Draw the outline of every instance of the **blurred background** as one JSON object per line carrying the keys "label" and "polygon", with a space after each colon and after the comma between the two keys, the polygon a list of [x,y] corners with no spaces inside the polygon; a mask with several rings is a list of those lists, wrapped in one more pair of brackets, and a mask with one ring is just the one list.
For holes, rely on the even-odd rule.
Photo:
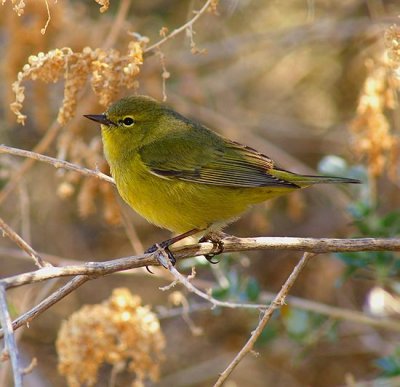
{"label": "blurred background", "polygon": [[[397,96],[400,54],[399,2],[378,0],[220,0],[216,10],[207,10],[192,27],[145,54],[130,90],[104,81],[101,88],[113,88],[112,100],[133,93],[146,94],[170,104],[174,109],[228,137],[255,148],[273,158],[279,166],[300,173],[323,173],[362,179],[361,187],[316,187],[256,206],[225,231],[236,236],[363,237],[392,237],[400,235],[399,113]],[[296,298],[276,313],[256,345],[257,356],[248,355],[232,374],[226,386],[400,386],[400,310],[399,253],[388,252],[352,254],[320,254],[314,258],[300,276],[291,292]],[[107,173],[98,126],[82,118],[82,114],[98,114],[106,110],[86,79],[65,85],[66,69],[94,77],[89,69],[47,66],[48,83],[42,81],[47,75],[23,83],[25,98],[21,111],[28,116],[23,127],[8,106],[16,99],[11,86],[31,55],[68,46],[72,52],[83,52],[85,47],[111,49],[125,54],[130,41],[139,40],[148,47],[188,21],[206,2],[194,0],[112,1],[108,10],[101,14],[95,1],[48,1],[50,20],[45,34],[40,33],[49,17],[45,2],[27,1],[22,15],[17,15],[18,2],[6,1],[0,8],[1,78],[0,143],[57,157]],[[114,288],[127,288],[158,316],[166,348],[160,348],[159,382],[146,379],[145,385],[177,386],[211,386],[245,342],[261,317],[259,311],[214,308],[180,286],[167,291],[158,290],[172,281],[166,270],[154,268],[155,276],[142,269],[90,281],[17,332],[19,346],[25,366],[36,356],[38,364],[25,379],[27,386],[64,386],[68,382],[57,371],[56,339],[62,322],[86,304],[95,304],[109,298]],[[31,245],[54,264],[63,265],[79,261],[98,261],[143,253],[146,248],[169,237],[169,233],[151,225],[123,204],[112,185],[37,162],[20,176],[25,159],[0,154],[0,216]],[[235,302],[266,302],[279,290],[302,254],[293,252],[259,251],[223,255],[216,266],[199,257],[179,262],[178,269],[187,275],[195,265],[197,273],[193,283],[203,290],[212,289],[214,297]],[[60,279],[9,291],[9,303],[14,317],[22,314],[67,281]],[[0,273],[2,277],[34,270],[33,262],[7,238],[0,239]],[[127,386],[135,375],[102,365],[95,386]],[[73,112],[62,126],[55,120],[63,101],[65,88]],[[8,361],[0,365],[1,385],[11,385]],[[380,319],[381,326],[361,319],[369,315]],[[137,363],[132,372],[141,373]],[[385,320],[393,325],[384,327]]]}

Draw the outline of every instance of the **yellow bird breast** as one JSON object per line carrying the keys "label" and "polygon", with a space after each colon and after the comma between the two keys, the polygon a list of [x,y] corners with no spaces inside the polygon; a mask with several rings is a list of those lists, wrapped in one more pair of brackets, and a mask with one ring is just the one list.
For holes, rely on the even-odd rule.
{"label": "yellow bird breast", "polygon": [[235,219],[251,205],[293,190],[287,187],[272,190],[268,187],[243,188],[233,187],[215,186],[161,177],[152,173],[142,162],[139,156],[135,156],[128,165],[117,167],[111,163],[111,171],[116,181],[118,191],[124,200],[137,212],[151,223],[178,233],[182,233],[195,228],[201,230],[209,228],[216,224],[223,225]]}

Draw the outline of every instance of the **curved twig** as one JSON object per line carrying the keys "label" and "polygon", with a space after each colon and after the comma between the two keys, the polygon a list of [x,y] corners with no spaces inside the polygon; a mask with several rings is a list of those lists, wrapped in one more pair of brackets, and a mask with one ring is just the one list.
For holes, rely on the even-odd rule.
{"label": "curved twig", "polygon": [[147,54],[153,51],[157,48],[158,48],[164,43],[177,35],[182,32],[189,28],[204,14],[211,4],[213,0],[207,0],[203,6],[199,11],[193,11],[195,12],[195,16],[190,20],[186,23],[180,27],[174,30],[156,43],[148,47],[144,50],[144,53]]}

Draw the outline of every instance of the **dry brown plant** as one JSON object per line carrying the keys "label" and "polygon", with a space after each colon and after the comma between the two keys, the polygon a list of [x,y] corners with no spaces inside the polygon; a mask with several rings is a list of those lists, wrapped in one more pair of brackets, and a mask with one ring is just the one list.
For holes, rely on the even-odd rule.
{"label": "dry brown plant", "polygon": [[108,299],[99,304],[91,305],[85,305],[79,310],[72,314],[61,326],[56,344],[59,358],[59,372],[66,377],[70,387],[77,387],[83,385],[91,386],[95,385],[99,368],[106,363],[111,365],[120,372],[124,370],[135,374],[135,380],[133,386],[143,386],[144,380],[148,378],[154,382],[159,378],[159,365],[163,358],[163,351],[165,347],[165,339],[161,331],[159,321],[155,314],[151,312],[149,306],[142,306],[140,296],[132,295],[127,288],[116,288]]}
{"label": "dry brown plant", "polygon": [[385,41],[386,49],[380,59],[367,59],[366,64],[367,75],[361,93],[357,109],[357,114],[351,124],[351,130],[354,135],[353,146],[356,153],[359,157],[366,158],[370,180],[374,186],[376,179],[386,173],[392,181],[397,181],[399,177],[400,146],[399,133],[393,121],[392,113],[397,109],[399,105],[396,93],[400,90],[400,27],[392,26],[385,31]]}
{"label": "dry brown plant", "polygon": [[75,113],[79,94],[88,80],[101,106],[107,107],[115,98],[119,91],[123,87],[130,89],[138,86],[136,78],[140,71],[140,67],[143,63],[143,50],[145,40],[136,41],[132,40],[128,45],[127,53],[123,55],[117,50],[85,47],[81,52],[75,52],[69,47],[51,50],[45,54],[41,52],[37,55],[32,55],[28,58],[28,62],[18,74],[17,79],[12,86],[15,96],[15,101],[10,105],[11,109],[17,117],[17,122],[24,124],[27,117],[21,113],[25,96],[25,87],[21,84],[27,80],[40,80],[46,83],[57,82],[60,78],[64,78],[64,98],[57,117],[59,123],[63,125],[69,122]]}
{"label": "dry brown plant", "polygon": [[[11,3],[13,11],[17,13],[18,17],[24,14],[26,5],[25,0],[13,0],[9,0],[9,3]],[[101,6],[99,10],[102,14],[108,10],[110,4],[110,0],[94,0]],[[48,19],[45,26],[42,30],[42,34],[46,33],[46,28],[50,21],[51,17],[50,18],[49,5],[49,0],[44,0],[44,5],[42,3],[41,6],[43,7],[47,10],[48,18]],[[1,5],[5,5],[5,4],[7,0],[2,0],[2,1]],[[26,0],[27,1],[28,1],[30,5],[31,3],[35,3],[37,1],[32,1]],[[57,3],[57,1],[53,2]]]}

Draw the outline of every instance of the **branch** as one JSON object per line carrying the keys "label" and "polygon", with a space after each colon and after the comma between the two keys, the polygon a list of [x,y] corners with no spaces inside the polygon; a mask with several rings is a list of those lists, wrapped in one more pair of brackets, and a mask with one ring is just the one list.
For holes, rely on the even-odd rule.
{"label": "branch", "polygon": [[[14,173],[11,178],[0,192],[0,204],[4,202],[7,198],[14,190],[17,186],[19,181],[21,180],[25,173],[27,173],[34,164],[34,160],[25,160],[20,167],[19,170]],[[55,139],[61,129],[61,125],[54,121],[45,134],[34,148],[34,151],[40,153],[45,151],[51,144]]]}
{"label": "branch", "polygon": [[[400,332],[400,320],[393,318],[382,318],[370,316],[355,310],[350,310],[334,306],[328,305],[318,302],[309,300],[294,296],[287,296],[287,304],[296,308],[320,314],[336,320],[344,320],[359,324],[363,324],[379,328],[388,329],[394,331]],[[262,292],[261,298],[267,302],[273,301],[275,295],[267,292]]]}
{"label": "branch", "polygon": [[3,329],[5,333],[5,348],[7,351],[10,358],[13,371],[14,386],[18,387],[22,387],[22,374],[21,369],[19,363],[19,356],[11,320],[8,309],[6,298],[6,292],[4,287],[0,285],[0,322]]}
{"label": "branch", "polygon": [[[241,238],[229,236],[221,239],[223,247],[223,252],[234,252],[256,250],[283,250],[304,251],[316,253],[341,252],[380,251],[400,251],[400,238],[359,238],[345,239],[323,238],[278,237],[265,237]],[[205,243],[183,246],[173,250],[175,258],[184,258],[208,254],[216,252],[215,248],[212,243]],[[218,245],[217,250],[221,249]]]}
{"label": "branch", "polygon": [[213,309],[217,306],[235,309],[236,308],[244,308],[257,309],[265,307],[265,305],[259,304],[254,304],[238,303],[226,301],[221,301],[202,291],[193,285],[193,284],[189,281],[195,277],[195,271],[192,267],[192,274],[186,277],[179,272],[171,263],[167,257],[163,257],[162,262],[163,267],[167,267],[171,274],[175,277],[175,281],[168,286],[160,287],[162,291],[168,290],[173,287],[177,283],[181,283],[186,289],[200,297],[211,303]]}
{"label": "branch", "polygon": [[63,160],[47,156],[34,152],[15,148],[4,145],[0,145],[0,153],[4,153],[27,158],[47,163],[57,168],[61,168],[74,171],[81,174],[86,176],[95,177],[113,184],[115,184],[114,180],[109,176],[99,171],[92,170]]}
{"label": "branch", "polygon": [[[287,303],[296,308],[324,315],[332,319],[349,321],[355,323],[369,325],[378,328],[400,332],[400,321],[395,319],[387,318],[383,319],[367,315],[359,311],[347,309],[293,296],[288,296]],[[261,292],[260,299],[265,303],[261,304],[239,303],[224,301],[225,305],[219,305],[223,307],[266,310],[266,302],[272,302],[276,294],[268,292]],[[13,326],[14,330],[25,324],[30,320],[34,318],[70,292],[62,296],[49,305],[41,303],[36,307],[22,315],[13,322]],[[43,253],[39,253],[43,258],[55,265],[66,264],[73,265],[81,261],[51,255]],[[19,259],[26,259],[29,258],[18,249],[10,248],[0,248],[0,254]],[[189,308],[190,313],[200,310],[209,310],[210,306],[205,303],[203,304],[191,304]],[[178,307],[175,311],[170,309],[166,312],[161,315],[170,317],[182,314]],[[208,291],[202,291],[205,299],[210,302]],[[115,274],[140,274],[140,272],[118,272]],[[206,281],[208,288],[212,288],[216,284]],[[36,308],[43,305],[44,310]],[[89,277],[85,277],[86,281],[90,279]],[[0,329],[0,339],[2,334]],[[202,283],[206,282],[202,279]]]}
{"label": "branch", "polygon": [[195,15],[193,18],[186,23],[180,27],[172,31],[172,32],[156,43],[150,46],[143,51],[147,54],[153,51],[157,48],[158,48],[168,40],[172,39],[174,37],[188,28],[189,28],[204,14],[211,4],[213,0],[207,0],[203,6],[199,11],[194,11]]}
{"label": "branch", "polygon": [[[381,251],[400,251],[400,238],[387,239],[383,238],[337,239],[322,239],[287,237],[270,237],[248,238],[226,237],[221,240],[223,245],[223,252],[233,252],[255,250],[291,250],[311,252],[315,253],[334,252]],[[0,284],[7,289],[13,288],[58,277],[81,275],[87,275],[94,278],[121,271],[152,265],[157,266],[161,263],[158,251],[153,253],[120,258],[102,262],[89,262],[79,265],[72,265],[61,267],[46,267],[38,270],[0,279]],[[175,257],[180,259],[215,253],[215,246],[208,242],[171,249]]]}
{"label": "branch", "polygon": [[[41,314],[46,310],[76,289],[82,285],[91,278],[87,276],[76,276],[66,284],[53,293],[47,297],[41,302],[30,310],[19,317],[13,321],[12,325],[13,331],[24,325],[29,325],[29,322]],[[0,340],[4,335],[4,329],[0,329]]]}
{"label": "branch", "polygon": [[307,263],[315,254],[311,254],[307,252],[303,254],[301,259],[292,272],[273,301],[268,307],[258,325],[247,342],[237,355],[224,371],[221,374],[214,386],[215,387],[221,386],[239,363],[253,348],[255,343],[272,316],[273,312],[285,304],[285,298],[292,287],[298,276]]}
{"label": "branch", "polygon": [[3,232],[11,240],[30,256],[34,261],[37,266],[41,268],[45,267],[52,266],[51,264],[43,260],[37,252],[28,244],[9,226],[0,218],[0,228]]}

